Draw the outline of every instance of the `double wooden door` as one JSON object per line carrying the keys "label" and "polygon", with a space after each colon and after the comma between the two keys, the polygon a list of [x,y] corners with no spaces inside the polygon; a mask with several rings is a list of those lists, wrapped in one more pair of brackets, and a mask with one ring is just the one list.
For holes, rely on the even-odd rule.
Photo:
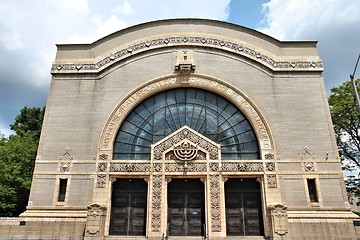
{"label": "double wooden door", "polygon": [[232,179],[228,179],[225,185],[225,197],[226,219],[226,227],[228,236],[258,236],[263,235],[263,227],[261,205],[261,199],[259,183],[254,179],[246,179],[234,178]]}
{"label": "double wooden door", "polygon": [[199,180],[195,179],[173,179],[168,185],[168,230],[170,236],[203,236],[204,234],[205,215],[204,192],[204,183]]}
{"label": "double wooden door", "polygon": [[111,211],[110,230],[110,235],[135,236],[145,236],[146,232],[146,221],[147,199],[147,183],[142,179],[119,179],[113,184],[112,203]]}

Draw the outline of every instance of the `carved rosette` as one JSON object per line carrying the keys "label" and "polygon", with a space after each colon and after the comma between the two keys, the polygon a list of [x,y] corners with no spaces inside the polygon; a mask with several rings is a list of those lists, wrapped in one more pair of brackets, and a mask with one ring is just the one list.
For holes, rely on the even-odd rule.
{"label": "carved rosette", "polygon": [[152,197],[152,212],[151,227],[153,232],[160,232],[161,226],[161,219],[162,191],[162,176],[160,175],[155,175],[153,176]]}
{"label": "carved rosette", "polygon": [[218,175],[210,175],[210,194],[211,214],[211,227],[213,232],[221,232],[221,218],[220,199],[220,189],[219,180],[220,176]]}

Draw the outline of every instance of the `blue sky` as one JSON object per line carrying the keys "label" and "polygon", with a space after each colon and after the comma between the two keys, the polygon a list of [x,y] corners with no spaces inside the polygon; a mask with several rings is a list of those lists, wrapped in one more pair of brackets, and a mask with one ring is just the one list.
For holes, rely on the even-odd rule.
{"label": "blue sky", "polygon": [[[16,116],[24,106],[41,107],[45,105],[50,84],[50,66],[55,57],[57,43],[90,43],[111,33],[136,24],[154,20],[170,18],[205,18],[225,21],[255,29],[280,40],[318,40],[318,52],[324,63],[324,78],[328,94],[330,88],[339,85],[344,81],[349,79],[349,74],[353,71],[357,56],[360,52],[360,0],[203,0],[61,0],[0,0],[0,131],[6,135],[12,134],[8,125],[13,123]],[[360,69],[355,77],[360,77]]]}

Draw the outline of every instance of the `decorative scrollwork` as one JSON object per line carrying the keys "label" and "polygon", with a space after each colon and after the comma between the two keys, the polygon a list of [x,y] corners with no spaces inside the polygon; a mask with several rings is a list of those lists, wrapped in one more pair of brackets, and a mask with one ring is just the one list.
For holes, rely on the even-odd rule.
{"label": "decorative scrollwork", "polygon": [[162,164],[160,163],[153,163],[153,165],[154,171],[158,172],[162,171]]}
{"label": "decorative scrollwork", "polygon": [[152,199],[152,220],[151,225],[153,233],[154,232],[160,232],[161,226],[161,212],[162,202],[161,198],[162,192],[162,176],[160,175],[155,175],[153,176]]}
{"label": "decorative scrollwork", "polygon": [[[177,144],[182,140],[187,139],[191,142],[197,146],[209,151],[210,159],[218,159],[218,149],[219,147],[208,141],[209,140],[204,139],[191,131],[189,127],[185,126],[177,133],[158,145],[155,146],[153,151],[154,153],[154,158],[157,160],[161,160],[164,152],[170,148],[174,147],[174,154],[178,159],[193,160],[197,155],[197,150],[195,154],[194,146],[190,144],[190,147],[188,144],[190,143],[185,144],[184,145],[185,141],[178,146],[173,146]],[[180,149],[184,149],[181,154]],[[175,151],[179,151],[176,154]]]}
{"label": "decorative scrollwork", "polygon": [[110,171],[113,172],[149,172],[150,170],[150,163],[111,163],[110,166]]}
{"label": "decorative scrollwork", "polygon": [[207,170],[207,164],[205,163],[192,163],[184,162],[186,163],[181,162],[183,163],[166,163],[165,166],[165,171],[168,172],[206,172]]}
{"label": "decorative scrollwork", "polygon": [[52,73],[57,73],[61,71],[68,71],[97,72],[101,70],[101,69],[129,56],[130,56],[136,52],[142,52],[154,47],[165,46],[170,43],[173,45],[181,45],[185,42],[189,44],[201,46],[204,45],[227,50],[240,55],[249,57],[267,65],[274,70],[283,69],[300,69],[298,70],[307,69],[322,69],[323,65],[321,61],[277,61],[270,56],[253,49],[249,46],[245,46],[241,44],[213,38],[206,38],[198,36],[178,37],[174,36],[169,38],[162,38],[150,40],[126,47],[118,50],[118,51],[107,56],[95,63],[77,63],[57,64],[53,64],[51,69]]}
{"label": "decorative scrollwork", "polygon": [[211,175],[210,178],[210,194],[211,214],[211,223],[212,231],[215,232],[221,232],[221,218],[220,199],[220,189],[219,180],[220,176],[218,175]]}
{"label": "decorative scrollwork", "polygon": [[263,164],[258,162],[253,163],[251,162],[245,162],[247,163],[241,162],[223,162],[222,165],[221,170],[224,172],[262,172],[263,170]]}
{"label": "decorative scrollwork", "polygon": [[266,165],[266,170],[268,171],[272,171],[270,172],[275,171],[275,163],[273,162],[267,162]]}
{"label": "decorative scrollwork", "polygon": [[106,183],[106,175],[104,174],[100,174],[98,175],[97,176],[97,180],[96,187],[99,188],[104,188]]}
{"label": "decorative scrollwork", "polygon": [[102,172],[106,171],[107,167],[107,163],[98,163],[98,171]]}
{"label": "decorative scrollwork", "polygon": [[275,174],[270,174],[268,175],[267,176],[267,183],[269,188],[277,188],[277,179]]}
{"label": "decorative scrollwork", "polygon": [[274,155],[270,153],[268,153],[265,155],[265,159],[270,160],[274,159]]}
{"label": "decorative scrollwork", "polygon": [[219,164],[217,163],[209,163],[210,170],[215,172],[216,171],[220,170],[219,169]]}

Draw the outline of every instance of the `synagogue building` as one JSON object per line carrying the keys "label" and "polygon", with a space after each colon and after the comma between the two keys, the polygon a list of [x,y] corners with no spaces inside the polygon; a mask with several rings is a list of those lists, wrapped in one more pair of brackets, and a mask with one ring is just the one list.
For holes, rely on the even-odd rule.
{"label": "synagogue building", "polygon": [[280,41],[257,31],[225,22],[199,19],[174,19],[150,22],[123,29],[90,44],[60,44],[51,71],[52,78],[27,210],[17,219],[1,220],[0,240],[12,236],[16,239],[62,239],[111,240],[132,239],[217,239],[281,239],[292,240],[315,239],[357,239],[357,222],[348,202],[323,79],[323,64],[318,54],[315,41]]}

